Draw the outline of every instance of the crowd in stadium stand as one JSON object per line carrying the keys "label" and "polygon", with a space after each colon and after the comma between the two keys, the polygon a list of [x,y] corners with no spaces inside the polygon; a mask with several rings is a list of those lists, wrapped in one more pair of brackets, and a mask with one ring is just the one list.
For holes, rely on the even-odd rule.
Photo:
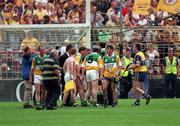
{"label": "crowd in stadium stand", "polygon": [[1,0],[0,7],[1,14],[0,15],[2,24],[59,24],[70,23],[75,22],[73,23],[79,22],[83,23],[85,20],[85,5],[84,0],[67,0],[69,1],[63,0],[18,0],[16,3],[16,0]]}
{"label": "crowd in stadium stand", "polygon": [[[0,23],[3,24],[55,24],[76,23],[83,23],[86,21],[86,17],[85,0],[17,0],[1,0],[0,5]],[[161,19],[169,16],[169,13],[162,10],[154,11],[157,5],[159,0],[152,0],[151,5],[149,9],[149,15],[132,14],[134,0],[126,0],[122,3],[119,2],[119,0],[91,0],[91,23],[95,26],[115,26],[120,24],[120,3],[122,6],[123,26],[135,26],[148,25],[175,26],[180,24],[178,17],[171,17],[161,21]],[[93,16],[96,15],[96,18]]]}

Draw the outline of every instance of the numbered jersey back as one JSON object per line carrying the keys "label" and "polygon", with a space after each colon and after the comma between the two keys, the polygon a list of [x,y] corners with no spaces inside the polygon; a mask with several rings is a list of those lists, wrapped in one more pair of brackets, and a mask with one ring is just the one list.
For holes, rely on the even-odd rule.
{"label": "numbered jersey back", "polygon": [[92,53],[88,55],[87,55],[85,59],[85,63],[84,68],[85,66],[86,70],[93,70],[91,69],[99,70],[99,66],[100,68],[103,64],[101,56],[97,53]]}

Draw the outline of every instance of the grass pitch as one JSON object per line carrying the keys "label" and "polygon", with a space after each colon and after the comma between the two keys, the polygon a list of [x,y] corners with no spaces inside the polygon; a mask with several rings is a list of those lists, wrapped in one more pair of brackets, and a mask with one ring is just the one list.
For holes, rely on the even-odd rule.
{"label": "grass pitch", "polygon": [[22,109],[22,103],[2,102],[0,104],[0,126],[180,126],[180,99],[152,99],[152,100],[149,106],[144,105],[144,101],[143,99],[140,106],[130,106],[134,102],[133,98],[128,100],[119,100],[118,105],[114,108],[110,107],[106,108],[100,107],[97,108],[91,107],[86,108],[78,107],[69,108],[71,107],[58,108],[57,110],[44,110],[38,111],[34,109]]}

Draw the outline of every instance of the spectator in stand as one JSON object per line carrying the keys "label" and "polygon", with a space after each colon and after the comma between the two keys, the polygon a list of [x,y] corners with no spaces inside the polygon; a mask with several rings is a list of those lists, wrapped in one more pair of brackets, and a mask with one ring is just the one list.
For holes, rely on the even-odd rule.
{"label": "spectator in stand", "polygon": [[108,19],[108,23],[107,21],[105,25],[107,27],[118,26],[120,23],[118,16],[116,14],[112,13],[110,16],[109,21]]}
{"label": "spectator in stand", "polygon": [[6,25],[11,24],[12,20],[12,18],[14,6],[13,4],[9,3],[10,4],[6,4],[5,8],[3,9],[2,14],[4,21],[3,19],[4,24],[8,24]]}
{"label": "spectator in stand", "polygon": [[147,21],[146,16],[142,15],[139,15],[140,19],[138,22],[139,27],[140,26],[144,26],[148,25],[148,19]]}
{"label": "spectator in stand", "polygon": [[56,12],[53,12],[50,16],[51,23],[53,24],[57,24],[58,22],[58,18]]}
{"label": "spectator in stand", "polygon": [[42,3],[44,5],[48,3],[48,0],[35,0],[37,4],[38,3]]}
{"label": "spectator in stand", "polygon": [[132,7],[128,8],[128,12],[125,16],[123,22],[125,24],[130,24],[130,26],[135,26],[136,25],[135,22],[137,21],[134,17],[132,13],[132,8],[130,8]]}
{"label": "spectator in stand", "polygon": [[23,17],[22,15],[21,24],[34,24],[32,22],[32,18],[28,15],[24,15]]}
{"label": "spectator in stand", "polygon": [[66,14],[64,10],[65,9],[60,8],[58,9],[57,10],[57,17],[60,19],[62,17],[66,18]]}
{"label": "spectator in stand", "polygon": [[81,23],[86,23],[86,11],[82,11],[81,13],[80,22]]}
{"label": "spectator in stand", "polygon": [[111,14],[116,12],[115,11],[115,10],[118,6],[118,2],[114,0],[111,2],[111,5],[109,9],[107,11],[107,15],[109,18]]}
{"label": "spectator in stand", "polygon": [[21,16],[22,14],[22,12],[20,12],[18,7],[16,6],[14,6],[14,9],[12,13],[14,13],[11,15],[16,15]]}
{"label": "spectator in stand", "polygon": [[47,15],[46,14],[43,18],[43,20],[42,24],[51,24],[52,23],[50,17]]}
{"label": "spectator in stand", "polygon": [[49,16],[55,12],[55,8],[53,4],[49,3],[44,5],[46,6],[45,7],[47,11],[47,15],[49,15]]}
{"label": "spectator in stand", "polygon": [[154,8],[149,8],[148,12],[149,11],[148,19],[147,17],[149,23],[151,24],[149,25],[153,25],[153,24],[155,20],[155,13],[153,9]]}
{"label": "spectator in stand", "polygon": [[[122,14],[124,18],[127,13],[128,15],[129,9],[133,7],[133,3],[132,2],[128,0],[128,1],[125,2],[122,6],[123,6],[122,9]],[[121,4],[122,4],[122,3],[121,2]]]}
{"label": "spectator in stand", "polygon": [[103,27],[104,25],[101,19],[102,17],[100,15],[96,15],[94,22],[94,26],[97,27]]}
{"label": "spectator in stand", "polygon": [[[107,27],[114,27],[119,26],[120,22],[118,16],[115,14],[113,12],[110,16],[110,17],[109,21],[104,25]],[[111,42],[115,43],[113,44],[116,45],[118,41],[118,35],[117,34],[113,34],[112,36],[111,34]],[[113,30],[115,29],[111,30],[111,32],[116,33],[120,32],[117,30]]]}
{"label": "spectator in stand", "polygon": [[173,26],[177,26],[178,20],[178,18],[176,17],[174,17],[172,22],[171,25]]}
{"label": "spectator in stand", "polygon": [[47,14],[47,10],[43,8],[43,4],[39,2],[37,4],[37,8],[34,13],[34,14],[38,15],[40,21],[42,21],[44,16]]}
{"label": "spectator in stand", "polygon": [[73,5],[78,5],[78,6],[82,5],[84,0],[72,0]]}
{"label": "spectator in stand", "polygon": [[33,15],[32,23],[35,24],[41,24],[41,21],[40,23],[39,19],[37,15]]}
{"label": "spectator in stand", "polygon": [[0,12],[2,12],[2,11],[6,5],[6,0],[1,0],[0,3]]}
{"label": "spectator in stand", "polygon": [[72,0],[68,0],[64,5],[63,3],[63,7],[65,11],[65,13],[67,16],[69,12],[73,9],[73,5]]}
{"label": "spectator in stand", "polygon": [[[130,31],[125,32],[125,41],[127,42],[131,42],[133,38],[134,30],[130,30]],[[126,24],[124,22],[124,27],[127,28],[131,28],[130,23],[130,22]]]}
{"label": "spectator in stand", "polygon": [[74,19],[73,17],[72,23],[74,24],[78,24],[79,22],[79,18],[75,17]]}
{"label": "spectator in stand", "polygon": [[30,3],[34,3],[32,4],[36,3],[36,0],[24,0],[26,6],[27,5]]}
{"label": "spectator in stand", "polygon": [[162,77],[162,63],[161,65],[159,56],[155,56],[155,59],[153,63],[152,64],[153,73],[151,74],[155,75],[153,76],[158,78]]}
{"label": "spectator in stand", "polygon": [[[104,19],[103,16],[99,12],[97,12],[97,7],[94,5],[91,6],[91,25],[94,25],[96,20],[96,24],[98,22],[102,24],[103,21],[104,21]],[[97,16],[95,17],[95,15]],[[97,17],[97,18],[96,18]]]}
{"label": "spectator in stand", "polygon": [[11,24],[17,25],[20,24],[20,16],[16,14],[13,14],[12,20]]}
{"label": "spectator in stand", "polygon": [[28,15],[32,18],[34,14],[34,10],[35,12],[34,8],[33,3],[30,2],[30,4],[29,2],[23,13],[23,15]]}
{"label": "spectator in stand", "polygon": [[78,19],[80,16],[80,9],[78,5],[74,5],[72,10],[68,13],[67,18],[67,20],[71,22],[73,18],[77,17]]}
{"label": "spectator in stand", "polygon": [[59,24],[66,24],[67,23],[65,17],[60,17],[59,20]]}
{"label": "spectator in stand", "polygon": [[155,48],[154,50],[153,44],[149,44],[148,46],[147,55],[149,56],[149,60],[152,62],[154,62],[155,58],[155,56],[158,56],[159,58],[159,53]]}
{"label": "spectator in stand", "polygon": [[100,11],[101,12],[103,17],[105,17],[110,4],[109,0],[99,0],[95,2],[95,3],[97,7],[97,11]]}

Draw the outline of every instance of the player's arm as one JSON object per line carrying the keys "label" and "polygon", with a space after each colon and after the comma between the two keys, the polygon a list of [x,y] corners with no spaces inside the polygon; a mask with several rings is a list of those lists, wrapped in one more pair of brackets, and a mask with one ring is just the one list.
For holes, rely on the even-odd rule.
{"label": "player's arm", "polygon": [[122,64],[119,56],[117,56],[116,60],[117,66],[117,70],[115,71],[115,75],[118,76],[122,67]]}
{"label": "player's arm", "polygon": [[66,69],[66,61],[63,66],[63,70],[65,74],[67,70]]}
{"label": "player's arm", "polygon": [[82,63],[81,68],[82,66],[82,74],[81,78],[84,79],[85,78],[85,74],[86,68],[85,69],[86,63],[86,57]]}
{"label": "player's arm", "polygon": [[100,74],[100,78],[103,78],[104,68],[104,62],[101,56],[99,56],[98,61],[98,65]]}
{"label": "player's arm", "polygon": [[53,64],[54,72],[59,79],[60,79],[61,73],[57,62],[55,60]]}
{"label": "player's arm", "polygon": [[33,58],[30,72],[29,81],[32,85],[33,82],[32,81],[34,73],[34,70],[36,66],[36,60]]}
{"label": "player's arm", "polygon": [[75,57],[75,66],[77,74],[80,76],[80,68],[81,70],[80,61],[81,57],[78,55]]}
{"label": "player's arm", "polygon": [[73,80],[77,79],[76,78],[76,72],[77,72],[75,68],[76,67],[75,62],[74,60],[73,63],[72,61],[70,66],[72,71],[73,76]]}
{"label": "player's arm", "polygon": [[80,63],[80,57],[81,56],[77,55],[75,57],[75,62],[78,66]]}
{"label": "player's arm", "polygon": [[138,55],[133,59],[135,59],[133,65],[132,63],[129,67],[128,65],[128,68],[125,69],[134,69],[140,66],[141,64],[142,58]]}

